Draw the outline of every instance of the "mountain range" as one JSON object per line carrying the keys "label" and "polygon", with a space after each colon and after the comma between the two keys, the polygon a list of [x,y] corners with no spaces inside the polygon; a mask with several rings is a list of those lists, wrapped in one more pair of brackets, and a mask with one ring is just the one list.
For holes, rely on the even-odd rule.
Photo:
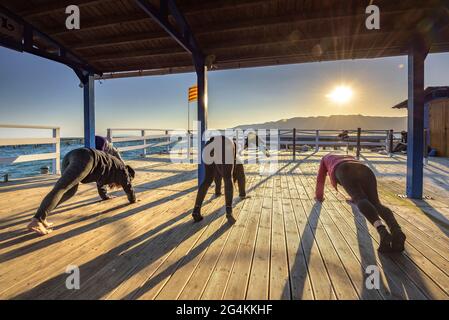
{"label": "mountain range", "polygon": [[332,115],[330,116],[306,117],[298,117],[269,122],[255,124],[241,125],[235,128],[238,129],[246,129],[250,128],[257,129],[290,129],[295,128],[305,130],[315,130],[319,129],[324,130],[332,130],[353,129],[362,128],[362,130],[384,130],[392,129],[395,131],[399,131],[406,130],[407,126],[407,117],[385,117],[375,116],[353,115]]}

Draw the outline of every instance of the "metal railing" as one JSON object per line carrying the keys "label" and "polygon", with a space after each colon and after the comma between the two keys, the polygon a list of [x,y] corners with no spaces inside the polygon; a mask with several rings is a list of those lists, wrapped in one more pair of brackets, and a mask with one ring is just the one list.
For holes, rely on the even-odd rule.
{"label": "metal railing", "polygon": [[40,145],[50,144],[54,145],[54,152],[49,153],[29,154],[21,155],[10,157],[0,157],[0,163],[5,164],[12,164],[35,161],[46,160],[53,160],[52,167],[52,174],[60,174],[60,127],[42,126],[16,125],[8,125],[0,124],[0,128],[5,129],[25,129],[52,130],[52,138],[0,138],[0,146]]}
{"label": "metal railing", "polygon": [[363,147],[371,149],[378,148],[383,148],[391,155],[393,151],[393,146],[394,134],[393,130],[363,130],[359,128],[355,130],[302,130],[294,128],[295,129],[279,129],[279,143],[280,149],[292,149],[294,159],[298,148],[304,146],[308,146],[314,148],[316,152],[323,148],[332,147],[337,148],[345,146],[347,150],[355,149],[358,158]]}
{"label": "metal railing", "polygon": [[[142,150],[142,156],[145,156],[147,154],[147,150],[153,148],[157,147],[159,148],[164,147],[165,151],[168,152],[171,144],[170,138],[171,134],[174,130],[162,129],[146,129],[136,128],[132,129],[126,128],[108,128],[107,131],[107,140],[113,144],[128,142],[132,142],[141,141],[142,143],[137,145],[121,146],[115,146],[119,152],[126,152],[131,151]],[[135,132],[138,134],[113,135],[118,132]]]}

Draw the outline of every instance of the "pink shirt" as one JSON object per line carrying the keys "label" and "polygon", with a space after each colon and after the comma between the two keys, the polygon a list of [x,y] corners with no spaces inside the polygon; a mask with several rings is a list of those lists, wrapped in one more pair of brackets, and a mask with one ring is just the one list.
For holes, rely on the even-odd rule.
{"label": "pink shirt", "polygon": [[355,162],[357,161],[354,157],[350,156],[338,155],[328,154],[322,158],[319,169],[317,177],[316,188],[316,199],[320,201],[324,200],[324,187],[327,173],[329,175],[332,186],[337,190],[337,182],[335,176],[335,170],[337,166],[341,163],[346,162]]}

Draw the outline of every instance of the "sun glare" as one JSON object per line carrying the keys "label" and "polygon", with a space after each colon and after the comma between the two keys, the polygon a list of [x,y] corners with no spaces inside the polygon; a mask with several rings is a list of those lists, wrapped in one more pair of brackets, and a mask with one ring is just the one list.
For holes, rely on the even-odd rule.
{"label": "sun glare", "polygon": [[353,95],[353,91],[351,88],[347,86],[342,85],[337,87],[336,87],[332,92],[325,96],[327,97],[334,102],[338,103],[339,104],[344,104],[350,101]]}

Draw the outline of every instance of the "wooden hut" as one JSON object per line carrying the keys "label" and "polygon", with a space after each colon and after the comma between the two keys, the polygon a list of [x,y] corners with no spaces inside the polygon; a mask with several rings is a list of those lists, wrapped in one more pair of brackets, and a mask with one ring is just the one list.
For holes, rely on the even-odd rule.
{"label": "wooden hut", "polygon": [[[425,91],[425,100],[424,127],[429,130],[428,142],[431,147],[436,150],[438,156],[449,157],[449,134],[448,130],[449,126],[449,86],[441,86],[439,87],[428,87]],[[401,109],[407,108],[408,104],[408,100],[405,100],[392,108]]]}

